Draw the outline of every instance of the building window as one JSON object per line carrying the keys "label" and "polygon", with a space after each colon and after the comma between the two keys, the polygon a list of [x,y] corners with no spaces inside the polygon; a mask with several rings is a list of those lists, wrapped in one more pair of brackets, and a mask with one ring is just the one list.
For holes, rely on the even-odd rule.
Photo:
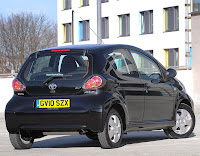
{"label": "building window", "polygon": [[80,5],[81,7],[85,6],[89,6],[89,0],[80,0]]}
{"label": "building window", "polygon": [[153,50],[146,50],[146,52],[150,54],[152,57],[153,55]]}
{"label": "building window", "polygon": [[129,36],[130,34],[130,14],[126,14],[122,15],[119,15],[119,36],[121,37],[125,36]]}
{"label": "building window", "polygon": [[148,34],[153,33],[153,10],[149,10],[151,11],[146,11],[140,12],[140,16],[141,34]]}
{"label": "building window", "polygon": [[71,0],[63,0],[63,10],[66,10],[71,9]]}
{"label": "building window", "polygon": [[109,0],[101,0],[102,3],[109,2]]}
{"label": "building window", "polygon": [[102,35],[101,33],[102,37],[101,35],[102,39],[110,38],[109,37],[109,18],[108,17],[104,17],[104,19],[103,17],[101,22],[102,28]]}
{"label": "building window", "polygon": [[86,41],[90,39],[90,34],[89,30],[90,30],[89,24],[89,20],[84,20],[86,21],[80,21],[79,24],[79,41]]}
{"label": "building window", "polygon": [[176,7],[164,8],[164,32],[177,31],[179,30],[179,10],[177,5]]}
{"label": "building window", "polygon": [[193,11],[196,12],[200,11],[200,0],[193,0]]}
{"label": "building window", "polygon": [[179,66],[179,49],[178,48],[174,48],[172,49],[164,49],[165,61],[165,66],[168,67],[175,66]]}
{"label": "building window", "polygon": [[63,34],[64,38],[63,39],[64,41],[64,43],[68,43],[72,41],[72,39],[71,34],[72,36],[71,29],[71,23],[66,23],[68,24],[63,24],[64,34],[63,32],[64,36]]}

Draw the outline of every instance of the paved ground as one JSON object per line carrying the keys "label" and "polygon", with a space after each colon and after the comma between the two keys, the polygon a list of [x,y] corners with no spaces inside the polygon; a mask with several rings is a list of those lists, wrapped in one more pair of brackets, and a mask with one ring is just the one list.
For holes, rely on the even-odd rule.
{"label": "paved ground", "polygon": [[189,156],[198,155],[200,156],[200,114],[200,105],[195,107],[196,119],[197,120],[195,129],[193,134],[189,138],[183,139],[167,139],[166,135],[162,131],[142,132],[133,132],[123,136],[122,147],[117,149],[113,149],[109,150],[101,149],[100,145],[97,141],[93,141],[89,139],[85,136],[73,135],[75,136],[48,136],[41,139],[35,140],[33,147],[29,150],[14,150],[9,141],[8,134],[5,127],[4,119],[4,115],[0,113],[0,156],[9,155],[17,156],[20,155],[29,155],[33,156],[40,155],[46,155],[50,156],[61,155],[77,156],[81,155],[86,156],[98,156],[98,155],[102,156],[107,155],[112,156],[119,156],[123,155],[126,156],[151,155],[166,156],[170,155],[171,156],[181,156],[185,155]]}

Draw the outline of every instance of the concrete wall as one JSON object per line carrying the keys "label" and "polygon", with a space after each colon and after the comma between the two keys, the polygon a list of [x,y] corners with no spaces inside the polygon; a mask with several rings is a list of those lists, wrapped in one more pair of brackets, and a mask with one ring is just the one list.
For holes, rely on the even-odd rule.
{"label": "concrete wall", "polygon": [[[116,44],[118,43],[123,44],[127,44],[136,46],[144,50],[154,50],[154,57],[164,64],[165,61],[163,49],[179,48],[179,65],[184,67],[185,63],[185,7],[185,0],[140,0],[136,1],[130,0],[111,0],[107,3],[102,3],[102,17],[109,17],[109,39],[103,39],[104,44]],[[73,9],[75,11],[74,16],[74,30],[75,44],[97,44],[97,36],[90,30],[90,41],[79,41],[79,34],[78,22],[84,20],[90,20],[90,27],[97,33],[97,21],[96,0],[90,0],[90,5],[85,7],[80,7],[80,1],[72,0],[72,7],[73,8],[69,10],[62,10],[62,0],[57,0],[58,4],[58,45],[67,45],[72,43],[63,43],[63,31],[62,24],[71,23],[72,19],[72,10]],[[174,6],[179,6],[179,31],[169,32],[163,32],[163,8],[171,7]],[[146,34],[140,35],[141,31],[141,27],[139,23],[139,12],[148,10],[153,10],[153,34]],[[130,36],[124,37],[119,37],[119,20],[118,15],[122,14],[130,14]]]}
{"label": "concrete wall", "polygon": [[191,23],[192,27],[192,57],[193,63],[192,61],[193,75],[193,84],[195,84],[193,90],[194,93],[196,93],[194,98],[198,101],[200,100],[200,13],[192,13]]}
{"label": "concrete wall", "polygon": [[[0,85],[2,88],[0,91],[0,112],[4,112],[5,108],[5,107],[7,103],[13,95],[12,82],[13,78],[0,78]],[[178,71],[177,74],[177,78],[185,85],[187,93],[192,97],[194,97],[194,94],[192,94],[192,71],[190,70],[185,70],[181,71]]]}

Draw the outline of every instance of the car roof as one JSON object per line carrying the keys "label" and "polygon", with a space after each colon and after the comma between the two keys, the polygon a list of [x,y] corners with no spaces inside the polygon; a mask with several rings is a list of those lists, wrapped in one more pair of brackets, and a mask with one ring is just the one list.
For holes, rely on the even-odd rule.
{"label": "car roof", "polygon": [[55,47],[39,50],[40,52],[43,51],[51,50],[56,49],[67,49],[82,50],[87,50],[95,52],[97,52],[97,53],[102,51],[106,49],[110,49],[123,48],[131,48],[136,49],[142,51],[144,50],[141,49],[133,46],[122,44],[84,44],[80,45],[71,45],[61,46]]}

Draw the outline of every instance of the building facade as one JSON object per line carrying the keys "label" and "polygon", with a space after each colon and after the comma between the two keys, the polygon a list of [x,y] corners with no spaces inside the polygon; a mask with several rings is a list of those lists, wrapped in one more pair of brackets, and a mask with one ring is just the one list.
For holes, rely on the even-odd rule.
{"label": "building facade", "polygon": [[[191,0],[142,0],[138,1],[128,0],[102,0],[101,8],[102,6],[101,35],[103,44],[127,44],[136,46],[150,53],[162,63],[165,67],[178,66],[187,66],[191,65],[191,14],[192,5]],[[75,44],[97,44],[97,0],[57,0],[58,14],[58,45],[71,45],[73,40]],[[73,21],[74,21],[72,25],[72,11],[74,12]]]}

